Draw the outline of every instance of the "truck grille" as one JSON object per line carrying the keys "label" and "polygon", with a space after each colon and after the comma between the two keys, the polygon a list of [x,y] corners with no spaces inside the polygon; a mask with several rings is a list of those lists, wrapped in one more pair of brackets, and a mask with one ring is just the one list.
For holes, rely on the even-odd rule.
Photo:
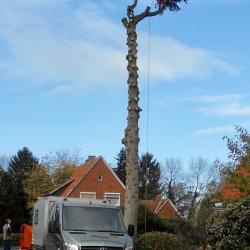
{"label": "truck grille", "polygon": [[97,246],[99,247],[95,246],[83,246],[82,245],[81,250],[124,250],[124,248],[118,247],[107,247]]}

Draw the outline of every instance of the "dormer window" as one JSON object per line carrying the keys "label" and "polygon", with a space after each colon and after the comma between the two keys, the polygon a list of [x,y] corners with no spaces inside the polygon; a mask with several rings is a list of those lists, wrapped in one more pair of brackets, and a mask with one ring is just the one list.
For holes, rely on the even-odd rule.
{"label": "dormer window", "polygon": [[98,177],[98,181],[103,181],[103,175],[99,175]]}

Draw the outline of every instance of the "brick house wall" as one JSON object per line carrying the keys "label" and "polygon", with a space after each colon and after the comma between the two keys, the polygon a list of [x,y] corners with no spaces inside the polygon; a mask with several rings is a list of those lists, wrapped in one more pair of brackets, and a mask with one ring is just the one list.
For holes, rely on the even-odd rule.
{"label": "brick house wall", "polygon": [[[120,193],[120,205],[122,208],[125,204],[125,189],[117,179],[108,168],[103,160],[99,160],[96,164],[89,172],[73,190],[68,196],[69,197],[80,198],[80,192],[96,192],[96,199],[105,199],[105,193]],[[102,180],[99,180],[100,176],[102,176]]]}
{"label": "brick house wall", "polygon": [[73,198],[94,199],[110,200],[114,204],[121,205],[119,206],[124,207],[125,203],[125,187],[117,176],[102,157],[96,157],[92,156],[75,171],[68,181],[63,184],[59,187],[47,194],[47,195],[56,196],[69,197]]}

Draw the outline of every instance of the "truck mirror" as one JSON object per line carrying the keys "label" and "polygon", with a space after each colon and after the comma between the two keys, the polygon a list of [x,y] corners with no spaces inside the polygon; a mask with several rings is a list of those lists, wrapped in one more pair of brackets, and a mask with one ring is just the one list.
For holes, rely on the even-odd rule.
{"label": "truck mirror", "polygon": [[132,237],[134,236],[134,225],[129,225],[128,228],[128,235]]}
{"label": "truck mirror", "polygon": [[58,233],[58,228],[55,221],[50,221],[49,224],[49,232],[52,233]]}

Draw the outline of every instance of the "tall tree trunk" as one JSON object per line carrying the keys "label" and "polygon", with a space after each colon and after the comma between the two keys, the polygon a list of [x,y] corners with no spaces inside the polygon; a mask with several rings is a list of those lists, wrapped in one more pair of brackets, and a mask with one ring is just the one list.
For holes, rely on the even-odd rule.
{"label": "tall tree trunk", "polygon": [[125,220],[127,225],[131,224],[135,226],[135,232],[137,232],[137,220],[138,214],[137,210],[138,204],[137,205],[139,191],[138,190],[139,168],[138,150],[139,138],[139,128],[138,124],[139,118],[139,113],[141,110],[138,105],[139,99],[138,77],[137,56],[137,43],[136,22],[133,20],[129,20],[127,27],[127,37],[128,53],[126,58],[128,62],[128,104],[128,122],[127,127],[125,131],[125,137],[123,141],[126,148],[126,185],[125,208]]}

